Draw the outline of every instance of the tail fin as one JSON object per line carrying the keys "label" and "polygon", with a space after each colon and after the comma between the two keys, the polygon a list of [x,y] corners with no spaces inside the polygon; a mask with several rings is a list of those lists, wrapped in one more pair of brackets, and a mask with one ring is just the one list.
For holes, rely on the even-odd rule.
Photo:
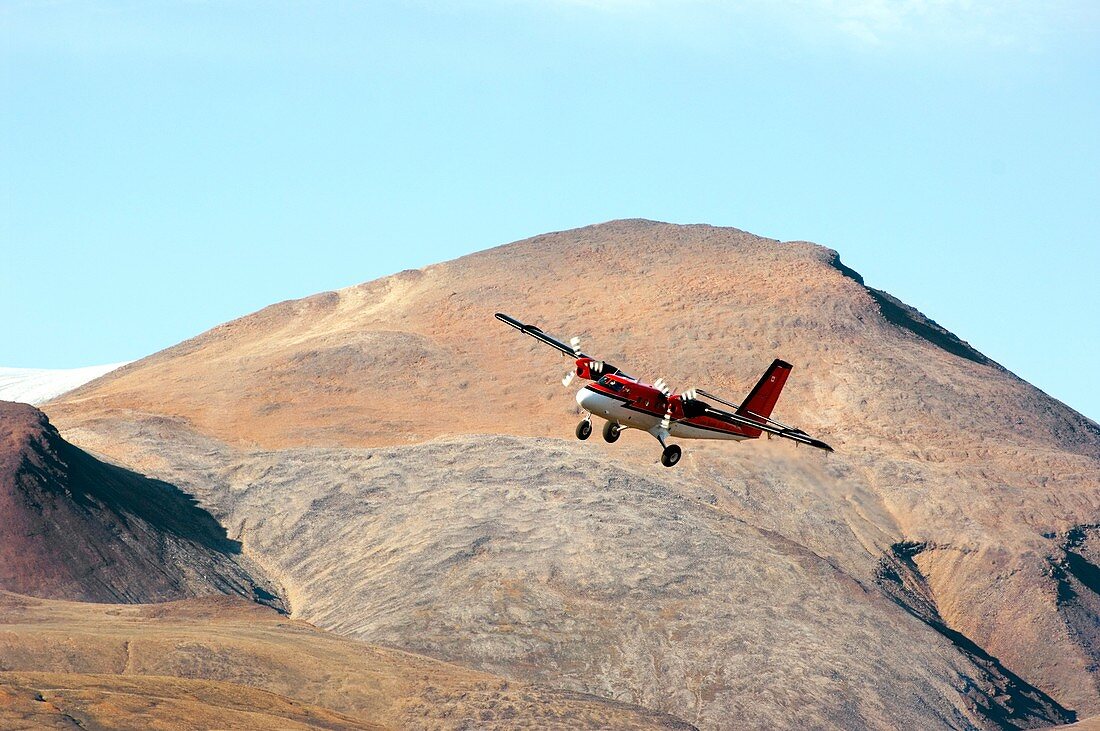
{"label": "tail fin", "polygon": [[754,416],[768,418],[771,414],[792,368],[791,364],[776,358],[740,406],[736,413],[750,418]]}

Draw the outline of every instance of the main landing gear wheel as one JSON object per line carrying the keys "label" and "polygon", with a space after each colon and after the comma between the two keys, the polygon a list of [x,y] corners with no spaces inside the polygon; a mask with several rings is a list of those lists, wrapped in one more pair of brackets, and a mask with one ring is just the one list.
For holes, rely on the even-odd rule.
{"label": "main landing gear wheel", "polygon": [[661,457],[661,462],[664,466],[669,467],[673,466],[679,462],[682,453],[681,448],[677,445],[668,445],[664,450]]}
{"label": "main landing gear wheel", "polygon": [[592,426],[590,421],[586,419],[581,421],[577,426],[575,430],[576,437],[581,440],[585,440],[588,439],[592,431]]}
{"label": "main landing gear wheel", "polygon": [[605,423],[602,433],[604,440],[609,443],[615,443],[619,438],[622,431],[622,427],[614,422],[609,421]]}

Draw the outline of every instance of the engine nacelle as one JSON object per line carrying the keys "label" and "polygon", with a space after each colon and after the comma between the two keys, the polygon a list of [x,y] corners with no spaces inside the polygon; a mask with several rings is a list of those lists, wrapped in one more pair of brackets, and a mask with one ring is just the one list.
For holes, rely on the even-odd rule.
{"label": "engine nacelle", "polygon": [[699,400],[696,396],[694,389],[691,389],[680,395],[682,408],[685,418],[692,418],[704,415],[706,411],[710,406],[706,402]]}
{"label": "engine nacelle", "polygon": [[618,373],[619,369],[608,363],[590,358],[581,358],[576,360],[576,374],[580,377],[589,380],[597,380],[605,375],[614,374]]}

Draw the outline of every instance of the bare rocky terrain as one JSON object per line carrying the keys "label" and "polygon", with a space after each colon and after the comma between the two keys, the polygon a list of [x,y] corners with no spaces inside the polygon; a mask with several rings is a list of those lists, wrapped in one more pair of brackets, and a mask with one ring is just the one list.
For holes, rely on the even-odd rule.
{"label": "bare rocky terrain", "polygon": [[[662,710],[704,728],[975,728],[1052,726],[1100,713],[1097,664],[1100,599],[1100,427],[988,360],[954,335],[885,293],[870,289],[828,249],[802,242],[782,243],[732,229],[622,221],[539,237],[353,287],[267,308],[113,372],[43,407],[67,438],[85,450],[192,494],[278,587],[293,616],[354,639],[412,650],[520,682],[535,682]],[[774,415],[832,443],[834,456],[767,441],[740,444],[684,443],[686,458],[671,471],[656,464],[657,441],[633,431],[615,445],[570,440],[577,406],[558,382],[571,363],[492,319],[501,310],[563,336],[581,334],[585,349],[647,379],[703,387],[738,400],[774,356],[796,365]]]}

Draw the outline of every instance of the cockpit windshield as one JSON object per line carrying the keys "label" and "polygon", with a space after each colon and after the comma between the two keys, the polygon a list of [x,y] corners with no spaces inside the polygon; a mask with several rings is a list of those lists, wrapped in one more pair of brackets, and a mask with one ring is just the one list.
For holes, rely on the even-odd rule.
{"label": "cockpit windshield", "polygon": [[614,392],[618,392],[622,390],[624,386],[623,384],[615,380],[613,380],[611,376],[606,375],[599,379],[598,384],[608,388]]}

